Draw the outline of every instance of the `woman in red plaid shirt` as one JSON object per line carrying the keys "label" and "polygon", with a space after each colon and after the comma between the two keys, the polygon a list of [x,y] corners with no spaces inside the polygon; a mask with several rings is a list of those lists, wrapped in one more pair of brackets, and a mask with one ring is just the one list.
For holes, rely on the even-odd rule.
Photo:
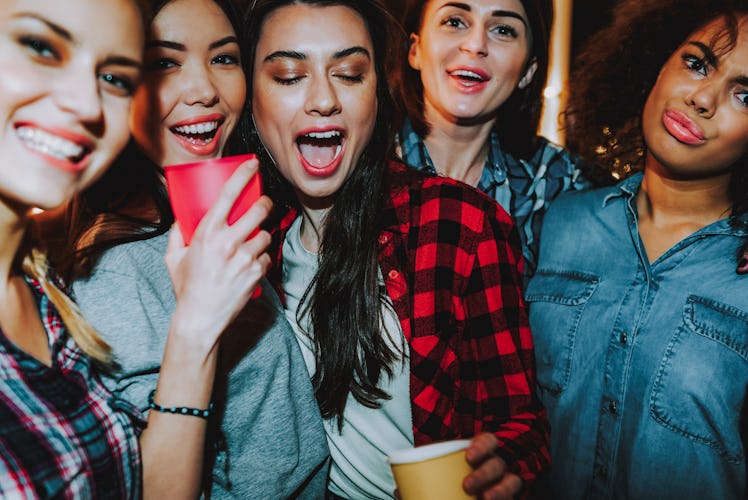
{"label": "woman in red plaid shirt", "polygon": [[489,498],[510,498],[527,492],[527,487],[548,464],[548,426],[544,409],[536,398],[533,347],[521,291],[522,267],[520,240],[509,216],[490,198],[453,180],[425,175],[391,161],[393,129],[392,98],[386,75],[402,51],[401,36],[377,0],[333,1],[257,0],[245,28],[250,43],[248,64],[252,112],[268,191],[276,204],[271,219],[271,254],[277,257],[270,275],[284,299],[287,317],[295,328],[325,422],[333,461],[328,489],[330,498],[390,498],[395,488],[384,457],[393,450],[453,438],[473,438],[465,456],[475,470],[463,480],[466,492]]}

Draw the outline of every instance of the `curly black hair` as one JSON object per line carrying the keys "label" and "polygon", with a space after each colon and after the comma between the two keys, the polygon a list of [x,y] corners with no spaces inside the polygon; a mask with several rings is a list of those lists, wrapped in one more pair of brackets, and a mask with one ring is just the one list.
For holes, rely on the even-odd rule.
{"label": "curly black hair", "polygon": [[[735,47],[740,33],[740,24],[748,15],[748,0],[623,0],[614,10],[612,23],[595,34],[589,39],[575,59],[570,78],[570,95],[565,115],[567,147],[620,179],[643,169],[646,148],[641,127],[641,113],[663,65],[691,34],[718,19],[724,21],[724,29],[716,34],[712,44],[717,53],[727,53]],[[730,223],[735,227],[748,228],[748,157],[744,157],[733,166],[729,189],[732,206]],[[738,252],[739,258],[748,247],[747,242]]]}
{"label": "curly black hair", "polygon": [[727,51],[735,45],[738,34],[738,16],[748,13],[748,0],[625,0],[616,6],[611,24],[591,36],[574,60],[569,81],[569,98],[565,114],[567,146],[589,160],[613,172],[619,179],[643,168],[644,146],[640,121],[643,107],[663,65],[691,33],[720,17],[726,20]]}

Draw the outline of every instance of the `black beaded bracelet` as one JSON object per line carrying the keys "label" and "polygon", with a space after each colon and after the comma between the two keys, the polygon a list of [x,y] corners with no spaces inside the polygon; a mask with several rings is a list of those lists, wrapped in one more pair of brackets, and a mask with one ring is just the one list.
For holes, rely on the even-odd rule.
{"label": "black beaded bracelet", "polygon": [[186,407],[164,407],[154,402],[155,390],[152,390],[148,397],[149,408],[164,413],[168,413],[198,417],[208,419],[212,412],[214,405],[211,401],[209,405],[208,409],[201,409]]}

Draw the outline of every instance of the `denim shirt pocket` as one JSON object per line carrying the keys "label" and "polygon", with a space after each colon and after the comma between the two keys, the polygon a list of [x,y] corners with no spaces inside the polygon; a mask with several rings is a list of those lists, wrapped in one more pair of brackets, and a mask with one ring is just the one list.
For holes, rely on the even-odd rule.
{"label": "denim shirt pocket", "polygon": [[745,462],[745,453],[740,434],[740,415],[745,409],[748,380],[748,313],[726,304],[691,294],[687,299],[682,320],[667,346],[653,384],[650,400],[650,412],[657,422],[695,442],[712,448],[729,463],[738,464]]}
{"label": "denim shirt pocket", "polygon": [[566,389],[570,378],[574,343],[580,319],[587,303],[598,285],[599,277],[590,274],[573,271],[560,271],[539,269],[528,285],[525,297],[530,309],[530,316],[535,348],[538,384],[542,390],[548,391],[551,395],[558,395]]}

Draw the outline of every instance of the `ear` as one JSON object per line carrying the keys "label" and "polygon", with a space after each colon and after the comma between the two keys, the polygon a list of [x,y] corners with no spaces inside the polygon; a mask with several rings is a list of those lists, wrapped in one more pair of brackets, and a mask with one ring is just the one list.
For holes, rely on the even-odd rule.
{"label": "ear", "polygon": [[420,71],[420,39],[419,34],[411,33],[409,37],[409,42],[408,61],[411,67],[412,68],[417,71]]}
{"label": "ear", "polygon": [[523,89],[527,87],[532,81],[535,74],[537,70],[538,66],[537,60],[534,57],[529,63],[525,72],[518,85],[518,89]]}

